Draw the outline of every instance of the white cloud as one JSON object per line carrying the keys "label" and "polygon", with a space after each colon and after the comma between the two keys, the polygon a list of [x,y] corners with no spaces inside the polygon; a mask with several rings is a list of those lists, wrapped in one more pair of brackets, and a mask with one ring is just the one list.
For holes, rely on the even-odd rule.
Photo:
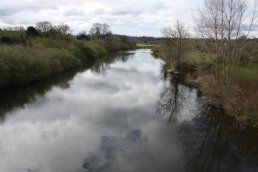
{"label": "white cloud", "polygon": [[37,22],[46,20],[52,22],[53,24],[66,23],[70,25],[75,34],[83,30],[89,30],[91,25],[96,22],[105,22],[109,24],[114,33],[133,35],[160,36],[160,30],[166,26],[170,25],[177,19],[181,20],[191,27],[193,26],[193,15],[198,7],[202,6],[204,0],[140,0],[127,0],[123,1],[119,0],[54,0],[50,1],[42,0],[0,0],[0,27],[11,26],[17,26],[22,25],[24,26],[33,25]]}

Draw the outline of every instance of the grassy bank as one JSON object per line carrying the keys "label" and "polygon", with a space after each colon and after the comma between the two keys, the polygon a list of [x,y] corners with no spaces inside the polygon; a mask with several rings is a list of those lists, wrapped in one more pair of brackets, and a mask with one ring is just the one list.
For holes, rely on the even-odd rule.
{"label": "grassy bank", "polygon": [[[179,65],[181,66],[179,72],[183,74],[185,83],[197,87],[201,91],[208,97],[210,97],[214,104],[218,105],[223,107],[228,114],[233,116],[240,121],[245,124],[249,126],[258,127],[258,66],[257,59],[252,57],[244,62],[240,62],[231,64],[232,65],[227,64],[225,67],[226,74],[225,75],[226,79],[221,79],[214,77],[212,68],[215,56],[209,54],[203,53],[195,49],[187,51],[184,55]],[[168,58],[165,51],[162,46],[156,47],[153,50],[154,55],[164,60],[169,66],[169,71],[174,72],[178,70],[174,63]]]}
{"label": "grassy bank", "polygon": [[68,34],[62,34],[57,31],[59,30],[51,30],[47,32],[41,32],[35,29],[36,34],[33,37],[28,35],[28,31],[20,29],[21,30],[0,30],[0,87],[3,87],[15,85],[20,85],[35,81],[66,70],[79,66],[94,58],[94,59],[103,57],[112,52],[122,51],[131,49],[134,44],[124,39],[124,40],[111,34],[101,35],[84,35],[85,37],[78,39],[78,37]]}
{"label": "grassy bank", "polygon": [[0,46],[0,87],[12,85],[22,84],[37,80],[44,77],[47,77],[55,73],[60,72],[73,67],[81,65],[81,61],[68,51],[64,49],[46,48],[28,48],[20,46]]}
{"label": "grassy bank", "polygon": [[136,48],[141,49],[145,49],[152,48],[158,45],[154,44],[147,44],[139,43],[135,45],[138,47]]}

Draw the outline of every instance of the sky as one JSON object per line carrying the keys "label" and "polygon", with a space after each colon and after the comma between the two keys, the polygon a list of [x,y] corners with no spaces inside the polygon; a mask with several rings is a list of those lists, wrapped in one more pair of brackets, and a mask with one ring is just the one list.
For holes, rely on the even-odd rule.
{"label": "sky", "polygon": [[194,26],[194,16],[196,12],[203,4],[205,0],[0,0],[0,27],[19,26],[34,26],[36,22],[44,21],[48,21],[54,24],[62,24],[60,23],[68,24],[71,28],[73,33],[76,34],[82,31],[89,31],[89,30],[93,23],[106,23],[110,26],[113,33],[118,34],[141,36],[153,36],[157,37],[161,36],[161,30],[166,27],[171,26],[177,19],[180,20],[188,26],[191,30]]}
{"label": "sky", "polygon": [[0,27],[17,26],[24,26],[35,25],[36,22],[43,21],[48,21],[54,24],[59,24],[64,23],[69,25],[75,34],[81,31],[88,31],[93,23],[99,22],[100,23],[106,23],[111,26],[112,33],[141,36],[161,36],[161,31],[163,28],[173,24],[175,20],[179,19],[192,26],[192,17],[195,10],[202,5],[203,0],[0,0]]}

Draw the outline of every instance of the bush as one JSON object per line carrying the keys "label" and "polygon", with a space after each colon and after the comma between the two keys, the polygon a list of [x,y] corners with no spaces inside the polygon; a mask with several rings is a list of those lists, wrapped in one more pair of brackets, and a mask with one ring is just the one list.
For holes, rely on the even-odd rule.
{"label": "bush", "polygon": [[32,26],[29,26],[27,29],[26,33],[26,37],[29,38],[34,38],[39,36],[39,34],[37,30],[35,30],[37,29]]}
{"label": "bush", "polygon": [[11,45],[9,44],[13,44],[13,42],[11,38],[6,36],[3,36],[1,39],[1,43]]}
{"label": "bush", "polygon": [[83,41],[85,42],[80,42],[79,44],[80,50],[83,56],[85,57],[92,58],[96,58],[106,55],[108,53],[106,49],[102,46],[95,42],[91,41]]}
{"label": "bush", "polygon": [[22,84],[37,80],[48,76],[54,73],[63,71],[63,70],[80,65],[80,61],[68,52],[64,50],[60,50],[51,48],[52,49],[32,48],[25,48],[21,46],[0,46],[0,81],[1,79],[0,87],[4,86]]}
{"label": "bush", "polygon": [[32,45],[33,47],[42,48],[52,48],[65,49],[70,50],[74,48],[74,44],[72,39],[65,40],[59,39],[50,38],[44,37],[39,37],[41,38],[37,38],[33,40]]}
{"label": "bush", "polygon": [[119,38],[111,35],[102,39],[96,39],[95,42],[96,42],[100,45],[101,45],[106,48],[107,51],[110,52],[115,52],[124,50],[128,50],[130,49],[129,45],[126,44]]}

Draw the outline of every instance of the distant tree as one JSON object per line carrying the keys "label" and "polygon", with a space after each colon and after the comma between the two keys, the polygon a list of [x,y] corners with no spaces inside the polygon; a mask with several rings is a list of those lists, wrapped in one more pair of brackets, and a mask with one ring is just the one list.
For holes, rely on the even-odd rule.
{"label": "distant tree", "polygon": [[62,35],[66,35],[70,34],[71,30],[70,31],[70,26],[66,24],[61,24],[57,26],[56,26],[55,30],[56,28]]}
{"label": "distant tree", "polygon": [[82,40],[90,40],[90,38],[88,34],[84,31],[80,33],[76,36],[77,39]]}
{"label": "distant tree", "polygon": [[92,35],[99,36],[101,35],[101,32],[102,24],[98,23],[94,23],[96,24],[93,24],[90,30],[90,34]]}
{"label": "distant tree", "polygon": [[11,30],[14,31],[25,31],[26,29],[25,28],[21,26],[16,26],[18,27],[12,27]]}
{"label": "distant tree", "polygon": [[106,36],[110,34],[111,34],[110,26],[105,23],[101,24],[102,23],[97,23],[93,24],[90,30],[90,35],[100,37]]}
{"label": "distant tree", "polygon": [[242,40],[247,40],[249,38],[245,35],[241,36],[237,39]]}
{"label": "distant tree", "polygon": [[111,34],[110,26],[108,24],[104,23],[102,25],[102,35],[106,35]]}
{"label": "distant tree", "polygon": [[42,33],[44,35],[48,35],[48,34],[53,27],[53,26],[50,22],[44,21],[42,22],[40,22],[36,23],[36,29]]}
{"label": "distant tree", "polygon": [[62,39],[67,38],[65,37],[71,33],[70,27],[68,25],[64,24],[60,24],[60,25],[51,26],[53,27],[49,30],[48,35],[49,36],[55,38]]}
{"label": "distant tree", "polygon": [[29,26],[26,31],[26,37],[29,38],[33,38],[39,36],[39,34],[36,28],[32,26]]}
{"label": "distant tree", "polygon": [[52,25],[50,22],[44,21],[45,22],[40,22],[36,23],[36,28],[42,35],[50,37],[62,39],[64,38],[71,33],[71,30],[69,25],[65,24],[56,25]]}
{"label": "distant tree", "polygon": [[136,48],[136,42],[132,40],[131,41],[129,37],[124,35],[119,35],[121,36],[117,36],[121,39],[122,42],[129,46],[130,49],[132,49]]}
{"label": "distant tree", "polygon": [[61,31],[58,31],[60,30],[56,27],[58,26],[53,26],[48,32],[47,36],[49,37],[56,38],[61,38],[62,36]]}
{"label": "distant tree", "polygon": [[31,39],[34,38],[38,36],[39,36],[39,34],[36,28],[32,26],[28,26],[30,27],[27,27],[26,33],[26,37],[29,41],[29,44],[31,47],[32,43],[31,41],[33,40]]}

